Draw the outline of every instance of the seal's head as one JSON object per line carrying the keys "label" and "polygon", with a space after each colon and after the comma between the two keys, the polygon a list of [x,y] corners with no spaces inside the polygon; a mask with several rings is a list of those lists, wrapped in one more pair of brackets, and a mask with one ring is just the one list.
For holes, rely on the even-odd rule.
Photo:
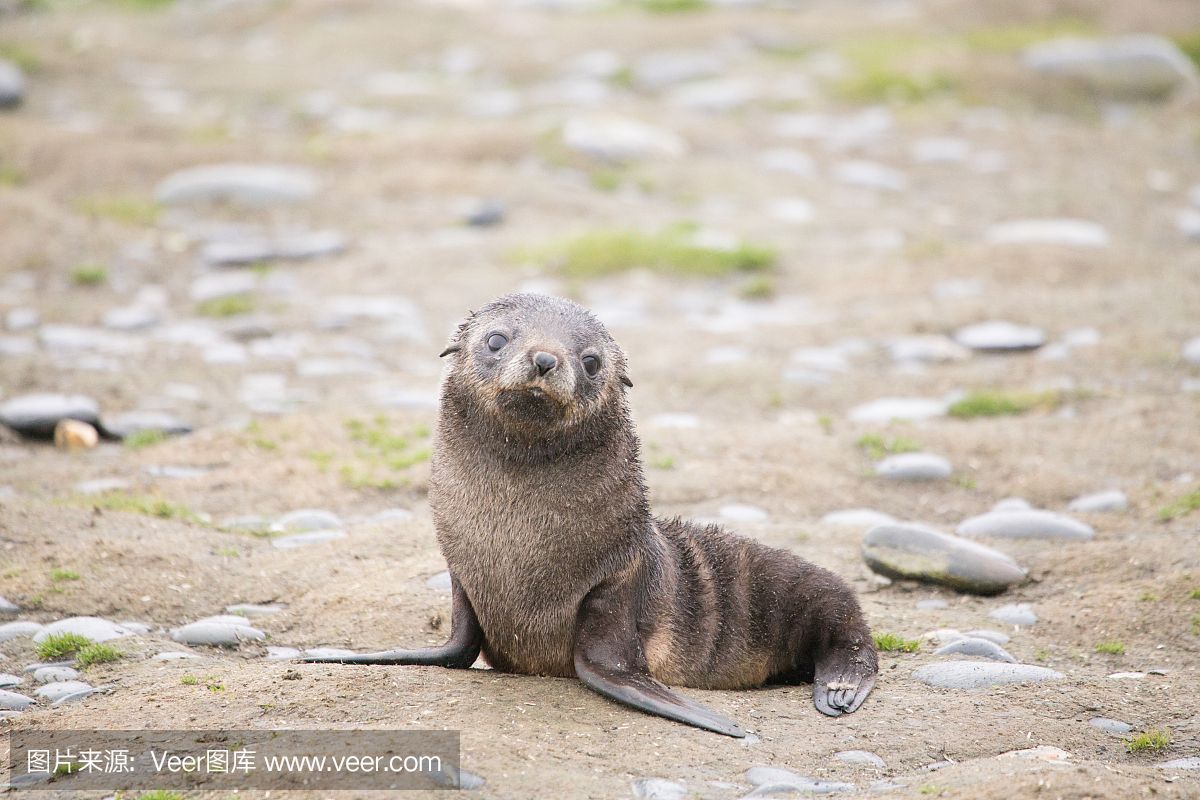
{"label": "seal's head", "polygon": [[459,398],[468,398],[474,409],[490,416],[505,427],[533,433],[555,433],[584,424],[600,410],[622,403],[624,388],[632,385],[627,376],[625,356],[599,320],[585,307],[566,299],[536,294],[508,294],[471,313],[460,325],[442,356],[454,356],[445,380]]}

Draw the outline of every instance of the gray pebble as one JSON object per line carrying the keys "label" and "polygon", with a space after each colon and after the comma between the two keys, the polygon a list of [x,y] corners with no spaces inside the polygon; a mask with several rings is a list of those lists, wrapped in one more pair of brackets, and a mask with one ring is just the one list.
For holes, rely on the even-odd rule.
{"label": "gray pebble", "polygon": [[1016,663],[1016,659],[1001,647],[993,642],[983,639],[968,637],[964,637],[941,647],[934,651],[934,655],[942,656],[949,655],[962,655],[987,658],[991,660],[1008,663]]}
{"label": "gray pebble", "polygon": [[1099,39],[1061,37],[1031,45],[1022,53],[1022,63],[1030,70],[1042,76],[1085,82],[1092,88],[1123,97],[1153,98],[1162,96],[1180,88],[1198,86],[1197,68],[1173,41],[1164,37],[1145,34],[1135,34]]}
{"label": "gray pebble", "polygon": [[1200,364],[1200,335],[1185,342],[1182,348],[1182,356],[1185,361],[1194,364]]}
{"label": "gray pebble", "polygon": [[880,477],[894,480],[917,481],[944,480],[949,477],[953,470],[950,462],[941,456],[925,453],[903,453],[887,457],[875,464],[875,474]]}
{"label": "gray pebble", "polygon": [[41,320],[40,313],[34,308],[14,308],[9,310],[5,316],[5,325],[8,330],[13,331],[22,331],[35,328],[40,324]]}
{"label": "gray pebble", "polygon": [[1025,579],[1027,572],[1006,554],[971,541],[946,534],[924,526],[908,524],[878,526],[869,531],[864,538],[862,549],[863,557],[870,569],[889,578],[915,580],[949,587],[961,591],[980,594],[996,594]]}
{"label": "gray pebble", "polygon": [[1001,645],[1008,643],[1012,638],[1003,632],[983,629],[976,629],[978,630],[966,631],[965,636],[986,640]]}
{"label": "gray pebble", "polygon": [[945,600],[938,598],[921,600],[915,604],[917,609],[922,610],[938,610],[947,608],[949,604]]}
{"label": "gray pebble", "polygon": [[74,694],[91,690],[93,687],[85,682],[74,680],[67,680],[48,683],[35,690],[34,694],[46,701],[52,703]]}
{"label": "gray pebble", "polygon": [[1107,247],[1110,243],[1110,236],[1104,227],[1090,221],[1066,218],[1047,218],[1014,220],[994,225],[988,230],[987,238],[990,243],[1001,245],[1039,245],[1069,247]]}
{"label": "gray pebble", "polygon": [[4,690],[0,690],[0,709],[16,711],[23,711],[35,702],[32,698],[21,694]]}
{"label": "gray pebble", "polygon": [[25,90],[25,77],[15,63],[4,59],[0,59],[0,109],[17,107],[23,101]]}
{"label": "gray pebble", "polygon": [[443,592],[450,592],[452,588],[451,576],[448,570],[437,573],[425,581],[425,585],[429,588]]}
{"label": "gray pebble", "polygon": [[248,206],[264,206],[308,200],[315,195],[319,187],[318,178],[309,170],[301,167],[229,163],[194,167],[172,173],[157,186],[155,195],[158,202],[170,205],[215,202],[230,202]]}
{"label": "gray pebble", "polygon": [[0,613],[9,614],[13,614],[20,611],[20,607],[13,603],[2,596],[0,596]]}
{"label": "gray pebble", "polygon": [[34,393],[13,397],[0,404],[0,422],[23,435],[35,438],[51,438],[58,422],[64,419],[75,419],[95,426],[99,425],[99,406],[95,400],[87,396],[46,393]]}
{"label": "gray pebble", "polygon": [[868,751],[858,750],[849,750],[835,753],[834,758],[839,761],[862,766],[866,766],[878,769],[883,769],[887,766],[882,758],[876,754]]}
{"label": "gray pebble", "polygon": [[250,617],[272,615],[284,610],[284,606],[276,604],[236,604],[225,607],[225,611],[231,615],[238,615],[244,617]]}
{"label": "gray pebble", "polygon": [[688,150],[686,143],[677,133],[633,119],[609,115],[590,115],[569,119],[563,127],[562,140],[567,148],[604,162],[620,164],[649,158],[662,159],[679,158]]}
{"label": "gray pebble", "polygon": [[71,667],[53,666],[45,666],[37,669],[33,674],[34,679],[37,683],[44,684],[59,682],[76,680],[79,676],[79,672]]}
{"label": "gray pebble", "polygon": [[946,416],[949,406],[945,400],[904,397],[888,397],[862,404],[851,409],[847,417],[853,422],[884,423],[896,420],[906,420],[913,421],[929,419]]}
{"label": "gray pebble", "polygon": [[307,532],[278,537],[271,539],[272,546],[279,549],[293,549],[309,545],[327,542],[346,538],[347,534],[341,530],[315,530]]}
{"label": "gray pebble", "polygon": [[193,653],[181,651],[164,651],[153,656],[151,660],[162,662],[200,658],[201,657]]}
{"label": "gray pebble", "polygon": [[870,509],[847,509],[828,513],[820,519],[821,524],[860,528],[866,530],[881,525],[897,523],[897,519],[888,514]]}
{"label": "gray pebble", "polygon": [[24,681],[23,677],[7,673],[0,673],[0,689],[5,689],[20,685]]}
{"label": "gray pebble", "polygon": [[1122,735],[1131,732],[1134,726],[1116,719],[1101,717],[1096,717],[1089,720],[1089,724],[1093,727],[1105,732],[1116,735]]}
{"label": "gray pebble", "polygon": [[329,511],[317,509],[300,509],[281,516],[271,525],[271,530],[280,532],[295,533],[343,528],[342,520],[335,514]]}
{"label": "gray pebble", "polygon": [[1035,624],[1038,618],[1030,604],[1009,604],[996,609],[989,613],[989,617],[1008,624],[1029,626]]}
{"label": "gray pebble", "polygon": [[33,642],[38,643],[43,641],[49,636],[61,633],[72,633],[80,635],[94,642],[101,642],[132,635],[131,631],[111,621],[95,617],[73,617],[56,621],[45,626],[33,636]]}
{"label": "gray pebble", "polygon": [[1193,770],[1200,770],[1200,757],[1187,757],[1160,763],[1158,767],[1164,769],[1172,769],[1192,771]]}
{"label": "gray pebble", "polygon": [[996,320],[966,326],[956,331],[954,337],[957,342],[965,347],[982,352],[1013,352],[1036,349],[1045,344],[1046,338],[1044,333],[1036,328],[1018,325],[1010,322]]}
{"label": "gray pebble", "polygon": [[463,214],[463,219],[466,224],[473,227],[491,227],[499,224],[504,221],[505,213],[504,205],[495,200],[483,200],[472,203]]}
{"label": "gray pebble", "polygon": [[914,679],[931,686],[939,688],[974,689],[999,685],[1033,683],[1063,678],[1062,674],[1050,669],[1030,665],[1001,663],[988,661],[955,661],[928,664],[917,669],[913,674]]}
{"label": "gray pebble", "polygon": [[126,489],[131,485],[128,480],[120,478],[99,478],[80,482],[74,485],[74,489],[77,493],[86,495],[99,494]]}
{"label": "gray pebble", "polygon": [[105,327],[113,330],[124,331],[135,331],[148,329],[158,324],[162,318],[161,311],[151,306],[134,304],[111,309],[104,314],[102,320]]}
{"label": "gray pebble", "polygon": [[342,658],[351,656],[360,655],[354,651],[338,648],[309,648],[304,651],[304,656],[314,658]]}
{"label": "gray pebble", "polygon": [[965,536],[987,536],[1005,538],[1082,541],[1093,539],[1095,532],[1091,526],[1060,514],[1039,510],[1015,511],[990,512],[964,520],[957,528],[958,533]]}
{"label": "gray pebble", "polygon": [[260,641],[265,639],[265,633],[249,625],[245,618],[230,616],[209,618],[188,624],[172,631],[172,639],[185,644],[230,647],[236,647],[245,641]]}
{"label": "gray pebble", "polygon": [[301,651],[295,648],[272,646],[268,646],[266,656],[267,660],[272,661],[283,661],[295,659],[301,657]]}
{"label": "gray pebble", "polygon": [[1128,499],[1125,493],[1119,490],[1108,490],[1084,495],[1076,498],[1069,503],[1068,510],[1075,512],[1087,513],[1110,512],[1123,512],[1128,510]]}
{"label": "gray pebble", "polygon": [[192,425],[168,413],[153,411],[130,411],[104,418],[104,427],[115,436],[124,438],[140,432],[154,431],[169,435],[180,435],[192,432]]}
{"label": "gray pebble", "polygon": [[319,230],[284,233],[269,237],[257,236],[212,240],[203,247],[200,257],[211,266],[239,266],[252,265],[267,261],[290,260],[306,260],[339,254],[347,248],[347,239],[342,233],[332,230]]}
{"label": "gray pebble", "polygon": [[633,781],[632,790],[635,797],[644,800],[683,800],[687,795],[687,787],[683,784],[659,778],[644,778]]}

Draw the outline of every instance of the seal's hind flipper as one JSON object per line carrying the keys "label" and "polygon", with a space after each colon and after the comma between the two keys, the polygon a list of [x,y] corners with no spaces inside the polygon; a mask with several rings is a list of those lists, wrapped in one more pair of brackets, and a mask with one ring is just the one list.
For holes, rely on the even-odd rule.
{"label": "seal's hind flipper", "polygon": [[636,627],[629,585],[617,577],[594,588],[584,600],[579,611],[574,649],[575,672],[585,685],[605,696],[643,711],[724,735],[741,738],[747,735],[737,724],[720,714],[676,693],[651,676]]}
{"label": "seal's hind flipper", "polygon": [[856,655],[849,651],[834,651],[827,655],[817,666],[813,684],[813,694],[814,704],[819,711],[828,716],[837,716],[854,712],[860,707],[875,685],[876,672],[873,649],[867,657]]}
{"label": "seal's hind flipper", "polygon": [[299,660],[306,663],[436,666],[465,669],[470,667],[478,657],[484,641],[483,631],[468,597],[458,580],[451,573],[452,597],[451,637],[445,644],[435,647],[407,650],[395,650],[340,656],[307,657]]}

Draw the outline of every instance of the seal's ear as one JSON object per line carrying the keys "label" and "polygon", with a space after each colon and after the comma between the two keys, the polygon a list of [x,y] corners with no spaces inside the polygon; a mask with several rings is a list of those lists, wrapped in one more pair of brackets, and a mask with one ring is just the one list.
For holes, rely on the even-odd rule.
{"label": "seal's ear", "polygon": [[439,358],[461,351],[461,345],[455,343],[450,345],[439,354]]}
{"label": "seal's ear", "polygon": [[462,351],[462,338],[468,327],[471,321],[477,313],[471,310],[465,318],[456,328],[446,349],[439,354],[439,358]]}
{"label": "seal's ear", "polygon": [[626,387],[631,388],[633,387],[633,382],[626,375],[622,374],[620,378],[621,383],[625,385]]}

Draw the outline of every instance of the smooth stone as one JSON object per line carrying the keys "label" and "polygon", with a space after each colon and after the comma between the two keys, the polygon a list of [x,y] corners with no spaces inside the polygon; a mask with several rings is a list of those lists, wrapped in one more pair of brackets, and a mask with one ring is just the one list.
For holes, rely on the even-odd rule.
{"label": "smooth stone", "polygon": [[931,419],[946,416],[949,405],[945,400],[905,397],[887,397],[856,406],[850,410],[848,416],[852,422],[885,423],[893,420],[914,421]]}
{"label": "smooth stone", "polygon": [[505,218],[505,208],[503,204],[494,200],[478,200],[473,202],[462,212],[462,219],[465,224],[472,227],[493,227],[502,223]]}
{"label": "smooth stone", "polygon": [[875,474],[879,477],[894,480],[917,481],[944,480],[952,474],[953,469],[949,461],[940,456],[927,453],[903,453],[887,457],[875,464]]}
{"label": "smooth stone", "polygon": [[109,688],[108,686],[96,687],[89,686],[85,689],[82,689],[59,697],[51,703],[52,707],[60,706],[66,704],[80,701],[93,694]]}
{"label": "smooth stone", "polygon": [[1148,674],[1144,672],[1119,672],[1108,675],[1107,677],[1111,679],[1122,680],[1139,680],[1144,679]]}
{"label": "smooth stone", "polygon": [[1186,757],[1161,763],[1156,766],[1162,769],[1175,769],[1192,771],[1193,770],[1200,770],[1200,757]]}
{"label": "smooth stone", "polygon": [[1085,82],[1096,88],[1122,95],[1153,96],[1165,95],[1183,86],[1196,87],[1199,81],[1196,66],[1179,47],[1167,38],[1145,34],[1135,34],[1102,39],[1088,39],[1073,37],[1058,38],[1030,45],[1022,54],[1022,62],[1029,69],[1042,75]]}
{"label": "smooth stone", "polygon": [[644,778],[633,781],[632,790],[635,797],[644,800],[684,800],[688,793],[687,787],[683,784],[659,778]]}
{"label": "smooth stone", "polygon": [[751,523],[766,522],[769,518],[768,512],[761,508],[747,504],[728,504],[720,507],[719,514],[722,518],[734,522]]}
{"label": "smooth stone", "polygon": [[1068,504],[1068,511],[1084,513],[1123,512],[1128,510],[1128,499],[1124,492],[1117,490],[1108,490],[1084,495],[1076,498]]}
{"label": "smooth stone", "polygon": [[773,148],[765,151],[760,158],[760,162],[763,168],[769,171],[784,173],[799,177],[812,177],[817,171],[812,157],[801,151],[789,148]]}
{"label": "smooth stone", "polygon": [[44,626],[40,623],[32,621],[15,621],[0,625],[0,642],[5,642],[16,638],[33,636],[42,630]]}
{"label": "smooth stone", "polygon": [[1002,632],[984,629],[977,629],[975,630],[967,631],[964,635],[968,637],[987,640],[999,645],[1004,645],[1010,641],[1011,637]]}
{"label": "smooth stone", "polygon": [[701,50],[690,51],[664,51],[652,52],[637,59],[632,66],[632,75],[635,83],[640,89],[657,90],[681,83],[719,75],[723,68],[722,61],[709,52]]}
{"label": "smooth stone", "polygon": [[268,646],[266,656],[267,660],[272,661],[286,661],[295,659],[301,657],[301,651],[295,648],[272,646]]}
{"label": "smooth stone", "polygon": [[228,614],[246,617],[264,616],[274,614],[284,610],[284,606],[273,604],[234,604],[226,607],[225,610]]}
{"label": "smooth stone", "polygon": [[161,321],[161,314],[157,309],[147,306],[131,305],[111,309],[104,314],[102,320],[104,326],[110,329],[121,331],[135,331],[142,330],[152,327]]}
{"label": "smooth stone", "polygon": [[358,655],[354,651],[336,648],[310,648],[304,650],[304,656],[311,658],[341,658]]}
{"label": "smooth stone", "polygon": [[902,524],[876,526],[865,535],[862,547],[863,558],[870,569],[889,578],[914,580],[948,587],[961,591],[986,595],[998,593],[1024,580],[1027,574],[1014,560],[1005,554],[985,546],[922,526]]}
{"label": "smooth stone", "polygon": [[319,509],[300,509],[288,513],[278,518],[271,526],[271,531],[294,533],[340,529],[344,526],[341,518],[332,512]]}
{"label": "smooth stone", "polygon": [[99,425],[99,406],[95,400],[87,396],[44,393],[18,395],[0,404],[0,422],[25,436],[47,439],[53,437],[55,428],[59,422],[65,419],[77,420],[95,426]]}
{"label": "smooth stone", "polygon": [[165,464],[161,465],[147,465],[143,471],[148,475],[164,478],[185,480],[200,477],[211,471],[212,467],[203,467]]}
{"label": "smooth stone", "polygon": [[0,613],[12,614],[17,612],[21,609],[17,605],[8,600],[4,597],[0,595]]}
{"label": "smooth stone", "polygon": [[953,338],[964,347],[983,352],[1016,352],[1036,349],[1044,345],[1046,341],[1045,333],[1037,328],[1019,325],[1006,321],[993,320],[966,326],[957,330]]}
{"label": "smooth stone", "polygon": [[193,653],[181,651],[163,651],[153,656],[151,660],[155,661],[164,662],[193,659],[197,659],[201,657]]}
{"label": "smooth stone", "polygon": [[1090,725],[1104,732],[1116,735],[1122,735],[1131,732],[1134,726],[1122,721],[1110,718],[1102,717],[1096,717],[1089,720]]}
{"label": "smooth stone", "polygon": [[999,501],[992,507],[992,512],[1002,512],[1032,510],[1033,506],[1026,500],[1022,498],[1012,497],[1014,498],[1006,498]]}
{"label": "smooth stone", "polygon": [[757,788],[746,797],[758,797],[797,792],[813,794],[828,794],[852,791],[856,788],[853,784],[823,781],[803,776],[786,769],[771,767],[753,767],[745,772],[747,780]]}
{"label": "smooth stone", "polygon": [[947,336],[929,334],[899,337],[888,342],[887,346],[888,352],[893,361],[901,363],[946,363],[967,360],[970,356],[970,351]]}
{"label": "smooth stone", "polygon": [[834,758],[839,761],[851,764],[870,767],[878,769],[884,769],[887,765],[881,757],[874,753],[868,751],[858,750],[849,750],[835,753]]}
{"label": "smooth stone", "polygon": [[1063,678],[1063,674],[1047,668],[1021,664],[1011,664],[986,661],[956,661],[926,664],[913,672],[913,679],[937,688],[958,689],[977,689],[1000,685],[1035,683]]}
{"label": "smooth stone", "polygon": [[316,530],[273,538],[271,540],[272,546],[279,549],[292,549],[314,544],[322,543],[346,538],[347,534],[341,530]]}
{"label": "smooth stone", "polygon": [[1200,364],[1200,337],[1196,337],[1184,343],[1181,353],[1184,360],[1194,364]]}
{"label": "smooth stone", "polygon": [[767,214],[775,221],[788,224],[802,224],[812,221],[815,216],[815,210],[811,202],[803,198],[797,197],[781,197],[771,201],[767,208]]}
{"label": "smooth stone", "polygon": [[[259,276],[251,271],[221,271],[202,275],[191,282],[189,289],[189,297],[197,303],[251,294],[258,289],[260,282]],[[169,333],[172,339],[189,339],[185,343],[201,345],[212,345],[218,343],[216,332],[206,323],[198,323],[192,328],[176,328]]]}
{"label": "smooth stone", "polygon": [[23,711],[35,702],[33,698],[17,693],[4,690],[0,690],[0,709],[16,711]]}
{"label": "smooth stone", "polygon": [[158,202],[171,205],[224,201],[249,206],[262,206],[303,201],[312,198],[318,190],[319,182],[315,174],[302,167],[229,163],[194,167],[172,173],[157,186],[155,195]]}
{"label": "smooth stone", "polygon": [[674,132],[629,118],[606,115],[571,118],[564,127],[562,135],[564,144],[571,149],[601,161],[612,163],[621,163],[654,158],[679,158],[687,152],[687,145],[684,139]]}
{"label": "smooth stone", "polygon": [[23,331],[35,328],[40,324],[41,320],[40,314],[36,309],[30,308],[13,308],[8,311],[5,316],[5,327],[11,331]]}
{"label": "smooth stone", "polygon": [[25,79],[21,70],[13,62],[0,58],[0,109],[17,107],[22,101],[25,93]]}
{"label": "smooth stone", "polygon": [[451,576],[448,570],[437,573],[425,581],[425,586],[438,591],[450,592],[452,588]]}
{"label": "smooth stone", "polygon": [[240,622],[208,620],[191,623],[174,630],[171,635],[174,641],[192,645],[206,645],[226,647],[236,647],[245,641],[260,641],[265,639],[265,633],[247,624],[244,618],[233,617]]}
{"label": "smooth stone", "polygon": [[155,431],[168,435],[182,435],[192,432],[192,425],[168,413],[153,411],[131,411],[104,418],[104,427],[115,436],[123,438],[142,432]]}
{"label": "smooth stone", "polygon": [[964,636],[964,637],[941,647],[934,651],[934,655],[942,656],[949,655],[960,655],[986,658],[996,661],[1010,663],[1016,663],[1016,659],[1001,647],[993,642],[983,639]]}
{"label": "smooth stone", "polygon": [[1071,219],[1028,219],[1006,222],[992,226],[987,233],[987,239],[993,245],[1038,245],[1100,248],[1108,246],[1111,240],[1110,235],[1104,227],[1090,221]]}
{"label": "smooth stone", "polygon": [[1082,541],[1092,539],[1095,533],[1093,527],[1053,512],[1038,510],[990,512],[964,520],[956,529],[959,534],[967,536],[986,536],[1002,538]]}
{"label": "smooth stone", "polygon": [[90,691],[93,687],[85,682],[74,680],[64,680],[45,684],[34,691],[34,695],[48,702],[53,703],[63,698],[82,692]]}
{"label": "smooth stone", "polygon": [[1031,605],[1024,603],[1009,604],[996,609],[989,613],[989,617],[998,621],[1008,624],[1020,626],[1027,626],[1036,624],[1038,618]]}
{"label": "smooth stone", "polygon": [[40,643],[50,636],[61,633],[74,633],[96,642],[101,642],[133,635],[133,632],[115,623],[105,619],[94,617],[72,617],[53,622],[45,626],[33,636],[34,643]]}
{"label": "smooth stone", "polygon": [[88,495],[99,494],[126,489],[131,485],[128,480],[120,478],[101,478],[85,481],[75,484],[74,489],[77,493]]}
{"label": "smooth stone", "polygon": [[911,156],[916,163],[933,164],[961,163],[966,161],[971,152],[971,144],[966,140],[954,137],[924,137],[914,141],[910,149]]}
{"label": "smooth stone", "polygon": [[996,758],[1020,758],[1041,761],[1047,763],[1059,765],[1070,765],[1071,754],[1061,748],[1045,745],[1002,753]]}
{"label": "smooth stone", "polygon": [[7,689],[19,685],[24,681],[23,677],[7,673],[0,673],[0,689]]}
{"label": "smooth stone", "polygon": [[336,255],[346,250],[348,241],[343,233],[333,230],[318,230],[281,233],[271,237],[253,236],[209,241],[201,250],[201,259],[211,266],[245,266],[269,261],[288,260],[299,261]]}
{"label": "smooth stone", "polygon": [[38,683],[42,684],[76,680],[79,676],[79,672],[71,667],[51,666],[45,666],[37,669],[33,674],[34,680]]}
{"label": "smooth stone", "polygon": [[834,165],[832,175],[835,180],[846,185],[893,192],[902,192],[908,187],[908,180],[903,172],[876,162],[864,160],[849,160]]}
{"label": "smooth stone", "polygon": [[947,601],[939,598],[934,598],[932,599],[920,600],[914,606],[919,610],[939,610],[947,608],[949,605]]}
{"label": "smooth stone", "polygon": [[820,519],[820,523],[830,525],[861,528],[865,530],[881,525],[895,524],[899,521],[890,515],[871,509],[847,509],[828,513]]}

